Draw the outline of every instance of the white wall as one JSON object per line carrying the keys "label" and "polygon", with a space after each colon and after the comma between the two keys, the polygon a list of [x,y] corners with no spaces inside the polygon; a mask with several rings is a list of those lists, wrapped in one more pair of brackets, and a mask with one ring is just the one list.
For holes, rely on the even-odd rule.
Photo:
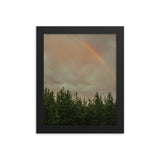
{"label": "white wall", "polygon": [[[124,0],[116,0],[108,1],[106,0],[93,1],[79,0],[81,1],[70,0],[46,1],[34,0],[23,1],[21,0],[0,1],[0,78],[0,159],[5,160],[27,160],[31,159],[40,160],[48,159],[61,160],[65,159],[70,160],[88,160],[93,159],[106,160],[143,160],[160,159],[159,149],[160,145],[160,57],[160,30],[159,17],[160,13],[158,0],[136,0],[132,1]],[[110,26],[125,25],[125,134],[121,135],[117,134],[61,134],[39,135],[35,134],[35,87],[36,83],[35,80],[36,72],[35,67],[36,55],[35,57],[36,49],[35,25],[59,26],[64,25],[99,25]]]}

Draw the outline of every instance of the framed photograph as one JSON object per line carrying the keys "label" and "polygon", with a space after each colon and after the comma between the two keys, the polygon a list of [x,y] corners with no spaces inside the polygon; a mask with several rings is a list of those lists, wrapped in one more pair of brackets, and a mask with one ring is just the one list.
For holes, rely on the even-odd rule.
{"label": "framed photograph", "polygon": [[119,26],[113,27],[50,27],[38,26],[37,29],[37,125],[36,132],[39,133],[124,133],[124,27]]}

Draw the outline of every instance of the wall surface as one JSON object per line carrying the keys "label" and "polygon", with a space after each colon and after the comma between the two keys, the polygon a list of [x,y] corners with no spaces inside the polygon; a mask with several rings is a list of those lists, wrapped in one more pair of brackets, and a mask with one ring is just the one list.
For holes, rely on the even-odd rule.
{"label": "wall surface", "polygon": [[[160,160],[160,154],[158,153],[160,146],[160,91],[160,43],[159,39],[160,35],[160,28],[159,17],[160,13],[158,0],[138,0],[130,1],[126,0],[98,1],[80,0],[82,1],[68,0],[47,1],[35,0],[22,1],[20,0],[0,1],[0,78],[0,160],[27,160],[31,159],[40,160],[46,160],[50,159],[59,160],[87,160],[91,159],[96,160],[122,160],[152,160]],[[36,63],[36,43],[35,30],[37,25],[60,26],[80,25],[105,26],[125,26],[125,134],[61,134],[37,135],[35,132],[36,97],[35,93],[36,79],[36,71],[35,67]]]}

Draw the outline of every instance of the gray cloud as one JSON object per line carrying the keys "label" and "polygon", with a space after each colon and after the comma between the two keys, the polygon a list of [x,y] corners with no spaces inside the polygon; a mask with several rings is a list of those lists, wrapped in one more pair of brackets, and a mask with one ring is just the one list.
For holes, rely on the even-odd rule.
{"label": "gray cloud", "polygon": [[[94,55],[86,48],[79,43],[74,37],[73,35],[63,35],[45,34],[44,39],[44,86],[56,92],[64,86],[65,88],[71,90],[74,94],[74,92],[78,92],[80,96],[87,97],[93,97],[97,91],[103,96],[110,92],[115,96],[116,94],[116,83],[110,74],[107,70],[105,65]],[[76,39],[77,37],[81,42],[81,40],[86,43],[94,49],[112,69],[115,74],[116,72],[116,39],[115,35],[108,35],[110,34],[102,35],[86,35],[76,35]]]}

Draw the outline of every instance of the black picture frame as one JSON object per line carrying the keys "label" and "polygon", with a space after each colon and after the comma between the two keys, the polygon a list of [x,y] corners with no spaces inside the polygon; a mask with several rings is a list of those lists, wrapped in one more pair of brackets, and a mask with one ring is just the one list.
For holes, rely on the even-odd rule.
{"label": "black picture frame", "polygon": [[[37,106],[36,111],[36,133],[124,133],[124,28],[123,26],[95,27],[88,27],[90,26],[84,27],[74,27],[76,26],[70,27],[55,27],[37,26],[36,30],[37,44],[36,42],[37,48],[37,54],[36,61],[37,59],[36,68],[37,72],[36,79],[37,82],[36,89],[37,94],[36,99]],[[116,34],[117,39],[116,40],[117,46],[116,50],[117,60],[116,58],[117,64],[117,70],[116,74],[117,80],[117,124],[116,126],[45,126],[43,122],[44,118],[43,107],[43,98],[44,82],[43,78],[44,70],[44,66],[43,62],[44,58],[43,52],[44,48],[44,34]]]}

